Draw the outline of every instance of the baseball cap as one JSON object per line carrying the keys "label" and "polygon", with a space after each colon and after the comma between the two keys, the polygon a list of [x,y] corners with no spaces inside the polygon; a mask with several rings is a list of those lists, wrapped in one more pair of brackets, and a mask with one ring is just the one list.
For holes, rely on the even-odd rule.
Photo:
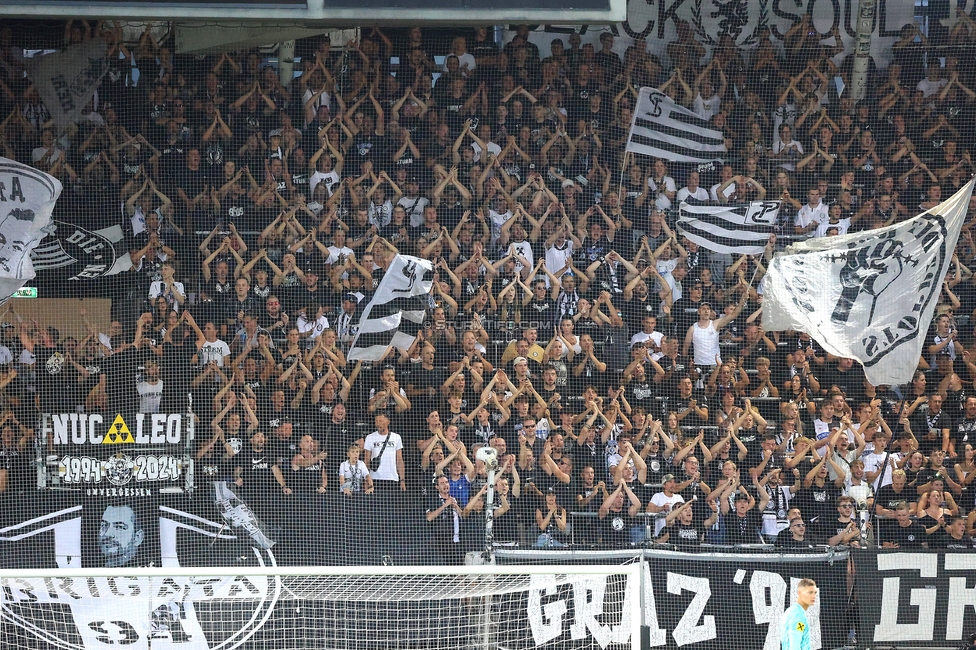
{"label": "baseball cap", "polygon": [[274,129],[269,132],[268,137],[276,137],[277,135],[279,138],[282,134],[282,130],[280,129]]}
{"label": "baseball cap", "polygon": [[513,365],[517,365],[521,363],[526,363],[527,365],[527,360],[525,357],[519,356],[514,359],[513,364]]}
{"label": "baseball cap", "polygon": [[661,480],[661,484],[665,484],[670,481],[675,481],[675,479],[674,475],[669,473],[664,475]]}
{"label": "baseball cap", "polygon": [[745,493],[741,492],[737,492],[734,498],[734,501],[748,501],[749,499],[749,495]]}
{"label": "baseball cap", "polygon": [[354,293],[351,292],[346,294],[345,295],[343,299],[346,300],[353,302],[357,304],[359,303],[359,297]]}

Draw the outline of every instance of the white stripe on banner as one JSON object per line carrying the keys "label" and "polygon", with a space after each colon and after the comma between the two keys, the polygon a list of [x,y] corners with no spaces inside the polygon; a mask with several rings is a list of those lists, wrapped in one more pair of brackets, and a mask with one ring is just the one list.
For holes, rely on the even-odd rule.
{"label": "white stripe on banner", "polygon": [[[423,322],[425,316],[426,296],[432,291],[433,265],[429,260],[405,255],[397,255],[389,266],[372,298],[362,314],[358,331],[347,356],[351,360],[380,361],[392,345],[405,351],[414,343],[418,326]],[[408,321],[409,327],[405,327],[404,320]]]}
{"label": "white stripe on banner", "polygon": [[736,205],[696,205],[683,202],[680,206],[677,225],[682,234],[690,240],[709,250],[720,253],[753,255],[762,254],[770,236],[775,230],[780,201],[757,201],[748,204]]}
{"label": "white stripe on banner", "polygon": [[655,89],[644,87],[640,92],[634,112],[626,150],[638,154],[664,158],[673,162],[703,163],[723,160],[726,150],[722,133],[692,111],[676,103],[666,95]]}

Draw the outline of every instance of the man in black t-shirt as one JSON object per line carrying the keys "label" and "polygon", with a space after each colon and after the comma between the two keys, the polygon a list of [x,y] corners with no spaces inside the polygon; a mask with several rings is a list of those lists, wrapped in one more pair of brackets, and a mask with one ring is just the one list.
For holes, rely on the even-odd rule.
{"label": "man in black t-shirt", "polygon": [[460,542],[460,531],[463,512],[456,499],[450,495],[450,479],[445,475],[441,475],[436,481],[436,493],[430,498],[426,513],[426,520],[431,526],[432,536],[444,562],[448,564],[460,564],[463,559],[463,549]]}
{"label": "man in black t-shirt", "polygon": [[948,523],[943,523],[941,529],[930,536],[929,548],[940,549],[963,550],[972,550],[974,546],[972,539],[965,535],[966,527],[966,517],[962,516],[950,517]]}
{"label": "man in black t-shirt", "polygon": [[895,517],[895,525],[887,526],[883,538],[882,547],[887,549],[898,548],[928,548],[927,531],[921,524],[911,519],[908,505],[905,501],[901,501],[894,507]]}
{"label": "man in black t-shirt", "polygon": [[[965,400],[964,411],[958,419],[951,424],[947,450],[951,458],[955,455],[963,456],[966,444],[976,444],[976,396],[968,396]],[[944,444],[944,439],[936,444]]]}
{"label": "man in black t-shirt", "polygon": [[734,496],[734,512],[730,513],[730,507],[727,499],[722,499],[721,508],[725,525],[725,543],[733,545],[758,543],[762,540],[760,536],[763,522],[763,513],[769,500],[769,493],[765,490],[760,490],[761,501],[757,510],[755,499],[742,488]]}
{"label": "man in black t-shirt", "polygon": [[849,545],[856,548],[860,548],[860,538],[861,532],[857,521],[852,517],[856,506],[854,499],[849,496],[839,496],[836,501],[836,506],[838,514],[838,518],[830,518],[822,517],[817,520],[817,536],[830,546]]}
{"label": "man in black t-shirt", "polygon": [[780,532],[776,537],[774,546],[778,548],[811,548],[815,543],[811,534],[807,534],[806,525],[802,518],[798,517],[790,521],[789,528]]}
{"label": "man in black t-shirt", "polygon": [[665,411],[662,415],[662,420],[666,420],[668,413],[673,411],[677,414],[679,423],[683,430],[695,430],[709,424],[708,420],[709,412],[704,394],[700,392],[696,393],[693,388],[692,380],[688,375],[680,379],[678,383],[678,395],[665,401]]}
{"label": "man in black t-shirt", "polygon": [[328,418],[320,417],[318,431],[311,434],[322,443],[325,449],[339,449],[348,448],[351,444],[358,443],[361,447],[364,446],[364,436],[362,432],[355,430],[347,420],[347,410],[344,403],[340,402],[334,405]]}
{"label": "man in black t-shirt", "polygon": [[236,467],[234,471],[235,483],[242,488],[246,501],[251,508],[261,515],[266,516],[273,514],[274,509],[273,505],[281,493],[292,494],[288,486],[283,486],[284,480],[273,449],[267,445],[265,435],[259,431],[251,435],[249,448],[236,455]]}
{"label": "man in black t-shirt", "polygon": [[[606,494],[606,486],[603,481],[595,482],[595,470],[592,465],[587,465],[580,470],[580,481],[575,491],[575,503],[571,511],[597,514],[599,510],[599,499]],[[596,519],[592,517],[576,517],[572,522],[574,529],[574,539],[576,543],[592,544],[597,542],[599,533]]]}
{"label": "man in black t-shirt", "polygon": [[[598,514],[602,545],[609,547],[623,547],[628,546],[635,540],[643,539],[645,526],[643,521],[636,516],[641,511],[641,502],[626,483],[621,481],[616,490],[605,497]],[[630,505],[625,509],[625,493]]]}

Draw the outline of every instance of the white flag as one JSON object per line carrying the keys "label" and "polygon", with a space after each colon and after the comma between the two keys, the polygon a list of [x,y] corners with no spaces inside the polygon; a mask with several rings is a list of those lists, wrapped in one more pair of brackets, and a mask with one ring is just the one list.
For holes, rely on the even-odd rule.
{"label": "white flag", "polygon": [[770,236],[775,231],[780,201],[757,201],[749,203],[734,205],[699,205],[685,202],[681,202],[677,226],[688,239],[709,250],[721,253],[756,255],[763,253]]}
{"label": "white flag", "polygon": [[391,345],[405,351],[413,344],[424,320],[432,286],[433,266],[429,260],[405,255],[397,255],[385,273],[375,293],[361,316],[359,329],[347,356],[351,360],[380,361]]}
{"label": "white flag", "polygon": [[918,364],[924,342],[967,211],[976,178],[947,200],[915,218],[887,227],[855,234],[814,239],[790,246],[786,254],[773,258],[765,279],[763,325],[767,330],[796,330],[808,333],[830,353],[840,357],[856,359],[863,365],[867,379],[874,385],[909,383]]}
{"label": "white flag", "polygon": [[36,276],[30,257],[32,251],[45,236],[54,230],[51,218],[55,204],[62,191],[62,184],[54,177],[23,164],[4,158],[0,158],[0,305],[28,281]]}
{"label": "white flag", "polygon": [[106,57],[107,43],[100,38],[93,38],[83,43],[69,47],[62,51],[23,60],[25,67],[41,98],[59,127],[78,120],[81,113],[93,96],[98,84],[110,68]]}
{"label": "white flag", "polygon": [[661,158],[673,162],[705,163],[723,160],[726,149],[722,132],[714,128],[712,124],[688,109],[676,103],[666,95],[655,89],[644,87],[640,92],[634,113],[626,151]]}
{"label": "white flag", "polygon": [[119,224],[91,231],[72,223],[55,220],[49,235],[30,253],[34,270],[40,274],[42,279],[88,280],[129,271],[133,266],[130,253],[126,248],[124,232]]}

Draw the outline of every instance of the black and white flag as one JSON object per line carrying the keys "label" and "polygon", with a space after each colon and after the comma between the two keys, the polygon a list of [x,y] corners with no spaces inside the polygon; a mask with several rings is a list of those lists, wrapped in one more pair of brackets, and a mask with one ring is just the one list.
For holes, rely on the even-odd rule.
{"label": "black and white flag", "polygon": [[69,123],[78,121],[82,112],[92,98],[98,85],[110,68],[106,57],[107,43],[100,38],[93,38],[83,43],[69,47],[61,51],[24,60],[26,71],[59,129]]}
{"label": "black and white flag", "polygon": [[397,255],[384,275],[373,297],[362,314],[358,332],[348,353],[348,360],[380,361],[391,345],[405,351],[412,345],[424,321],[433,279],[433,265],[429,260],[405,255]]}
{"label": "black and white flag", "polygon": [[780,201],[756,201],[751,203],[736,205],[705,205],[682,202],[679,208],[678,229],[691,241],[709,250],[721,253],[753,255],[762,254],[770,236],[775,230]]}
{"label": "black and white flag", "polygon": [[874,386],[909,383],[917,366],[924,342],[967,211],[975,180],[971,181],[944,202],[909,220],[886,227],[855,234],[812,239],[789,247],[786,254],[775,257],[769,266],[764,288],[763,325],[768,330],[794,330],[808,333],[830,353],[840,357],[857,359],[864,367],[866,377]]}
{"label": "black and white flag", "polygon": [[0,158],[0,305],[29,280],[35,277],[35,269],[31,260],[32,252],[46,235],[54,230],[52,215],[56,202],[62,191],[62,184],[54,177],[23,164],[4,158]]}
{"label": "black and white flag", "polygon": [[655,89],[644,87],[640,92],[631,127],[626,150],[638,154],[661,158],[673,162],[704,163],[724,160],[726,149],[722,132],[714,128],[709,121],[703,119],[690,110],[676,103],[666,95]]}
{"label": "black and white flag", "polygon": [[52,233],[41,241],[31,252],[30,257],[34,270],[46,277],[56,274],[60,279],[71,280],[93,279],[128,271],[132,266],[131,256],[125,245],[125,236],[121,226],[116,225],[96,230],[90,230],[72,223],[55,221]]}

